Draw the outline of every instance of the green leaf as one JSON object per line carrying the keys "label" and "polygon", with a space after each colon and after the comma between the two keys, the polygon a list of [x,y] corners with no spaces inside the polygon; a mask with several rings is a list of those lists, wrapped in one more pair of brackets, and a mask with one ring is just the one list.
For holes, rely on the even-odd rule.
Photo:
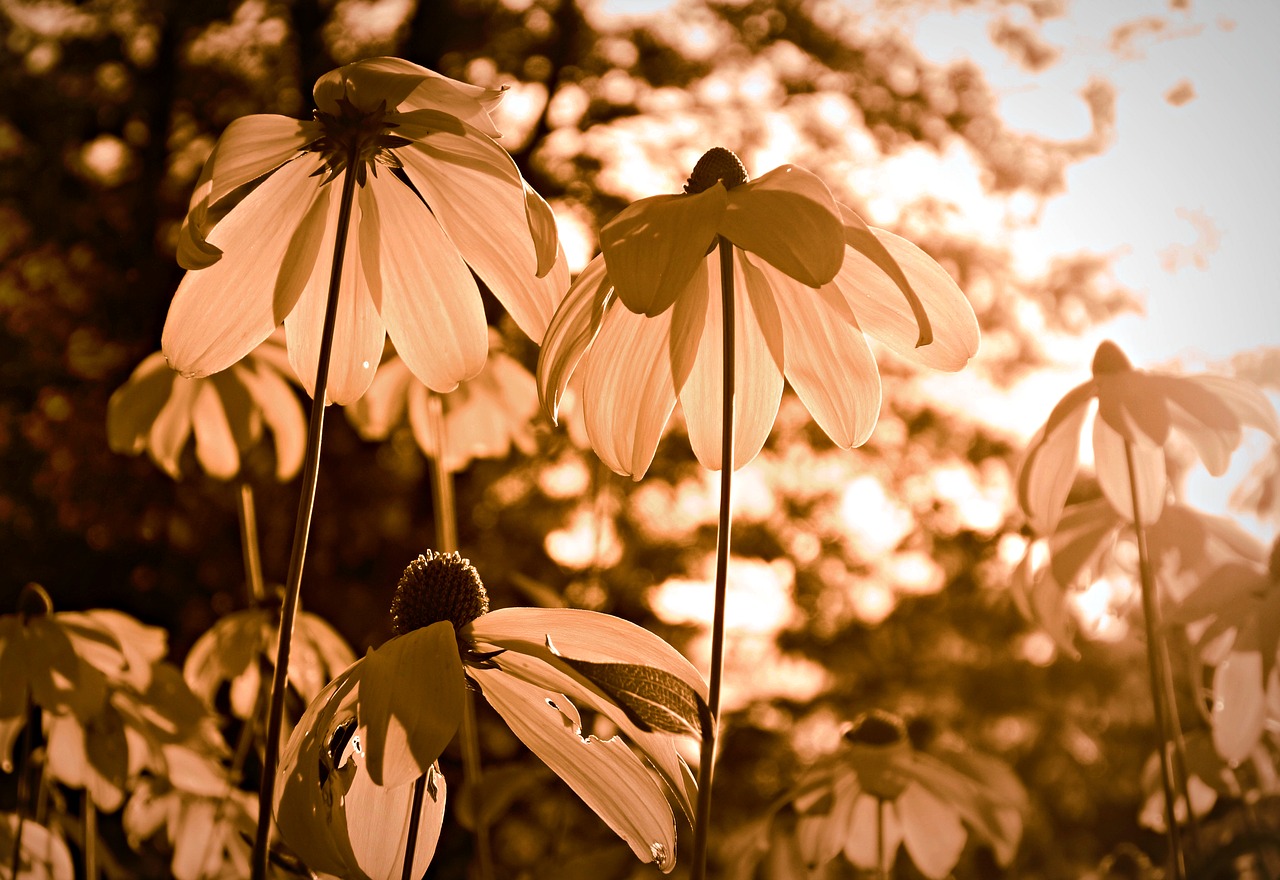
{"label": "green leaf", "polygon": [[547,646],[553,654],[604,692],[622,709],[632,721],[646,731],[661,731],[674,734],[688,734],[696,738],[702,738],[702,718],[709,715],[709,709],[698,693],[683,680],[664,670],[645,665],[625,663],[604,663],[573,659],[558,653],[548,636]]}

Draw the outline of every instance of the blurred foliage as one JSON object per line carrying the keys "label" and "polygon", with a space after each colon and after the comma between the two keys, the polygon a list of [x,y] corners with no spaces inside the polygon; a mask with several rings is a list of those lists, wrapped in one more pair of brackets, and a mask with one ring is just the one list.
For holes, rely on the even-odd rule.
{"label": "blurred foliage", "polygon": [[[902,36],[872,27],[835,0],[684,2],[655,17],[606,14],[599,4],[566,0],[315,0],[182,3],[171,0],[0,2],[0,365],[0,610],[12,608],[23,583],[46,584],[59,610],[115,607],[168,630],[174,660],[221,616],[246,605],[234,486],[205,477],[192,460],[177,485],[145,460],[111,454],[105,432],[107,398],[158,343],[166,306],[180,276],[172,250],[190,189],[219,131],[244,113],[307,114],[310,82],[337,63],[390,52],[466,81],[512,85],[498,121],[527,180],[587,236],[633,198],[678,189],[699,154],[715,144],[735,149],[754,173],[788,160],[818,171],[842,201],[865,213],[855,177],[906,149],[967,150],[992,194],[1049,198],[1063,189],[1066,167],[1107,147],[1114,123],[1113,90],[1099,79],[1084,90],[1094,130],[1075,142],[1050,142],[1007,129],[976,65],[931,65]],[[1142,767],[1153,741],[1140,645],[1088,644],[1079,663],[1056,662],[1016,612],[1006,587],[1012,565],[1000,536],[1018,529],[1009,494],[1010,442],[931,403],[902,363],[881,359],[886,403],[873,441],[853,454],[833,450],[790,397],[764,454],[741,481],[733,548],[747,585],[784,610],[732,631],[728,683],[741,676],[722,751],[716,822],[723,839],[758,816],[859,712],[880,706],[916,720],[913,737],[947,732],[1011,763],[1031,794],[1025,836],[1007,876],[1068,879],[1144,851],[1159,864],[1160,837],[1139,827]],[[698,658],[707,651],[695,622],[656,612],[664,583],[705,577],[714,542],[714,491],[682,442],[664,442],[644,484],[623,482],[558,431],[541,426],[537,457],[475,462],[457,476],[461,548],[479,567],[496,605],[561,603],[611,612],[646,625]],[[432,508],[426,466],[406,427],[376,447],[330,414],[302,600],[362,651],[390,635],[388,605],[401,568],[430,544]],[[980,316],[987,378],[999,384],[1042,362],[1039,328],[1074,332],[1132,305],[1100,254],[1065,254],[1039,279],[1017,276],[1008,251],[957,231],[947,220],[957,207],[926,198],[904,213],[904,231],[954,273]],[[624,846],[528,757],[495,717],[481,719],[496,815],[495,854],[505,876],[622,877],[638,873]],[[242,475],[254,485],[267,580],[284,576],[299,488],[275,483],[270,450],[248,453]],[[990,3],[993,40],[1031,68],[1053,63],[1035,28],[1059,3]],[[463,877],[471,843],[451,811],[432,877]],[[991,854],[970,846],[955,876],[997,876]],[[532,368],[537,346],[501,324],[510,352]],[[881,544],[858,537],[868,518],[904,524]],[[1031,24],[1013,24],[1007,9],[1024,5]],[[461,779],[458,753],[448,752],[445,773]],[[151,859],[118,870],[155,872]]]}

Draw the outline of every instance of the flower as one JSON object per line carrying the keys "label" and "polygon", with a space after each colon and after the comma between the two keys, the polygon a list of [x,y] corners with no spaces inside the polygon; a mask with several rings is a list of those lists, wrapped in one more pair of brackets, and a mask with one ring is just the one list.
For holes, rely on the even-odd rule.
{"label": "flower", "polygon": [[474,458],[500,458],[506,456],[513,445],[527,455],[536,449],[531,421],[539,410],[534,377],[502,349],[501,338],[490,328],[489,357],[481,373],[439,398],[443,422],[444,456],[431,411],[433,391],[415,379],[401,358],[393,356],[384,361],[367,394],[344,411],[365,440],[384,440],[406,417],[420,449],[433,460],[442,458],[446,471],[462,471]]}
{"label": "flower", "polygon": [[510,156],[492,140],[499,135],[488,114],[502,92],[461,83],[397,58],[373,58],[349,64],[322,76],[315,84],[316,117],[306,122],[269,114],[236,119],[223,133],[203,169],[179,237],[178,260],[188,271],[175,294],[163,332],[163,351],[173,367],[188,376],[205,376],[235,363],[284,321],[290,360],[305,387],[313,394],[341,201],[340,188],[331,185],[341,174],[353,173],[358,190],[351,211],[329,377],[328,399],[342,405],[360,398],[372,380],[388,334],[411,371],[435,391],[448,391],[480,371],[486,356],[486,320],[472,270],[494,292],[524,332],[539,340],[568,276],[558,260],[554,218],[547,204],[526,186]]}
{"label": "flower", "polygon": [[277,480],[291,480],[302,464],[306,429],[301,406],[286,380],[292,378],[281,333],[270,337],[230,369],[207,378],[185,378],[167,367],[162,352],[153,353],[141,362],[125,384],[115,391],[108,402],[107,429],[109,446],[116,453],[137,454],[145,449],[154,462],[174,479],[180,478],[180,456],[189,438],[194,435],[197,460],[210,476],[225,480],[238,475],[242,456],[262,439],[264,421],[275,437]]}
{"label": "flower", "polygon": [[1245,760],[1258,745],[1266,727],[1280,722],[1280,579],[1280,539],[1276,539],[1267,562],[1243,555],[1218,567],[1181,601],[1170,617],[1173,623],[1193,624],[1203,622],[1195,642],[1206,665],[1213,667],[1211,712],[1213,744],[1221,758],[1233,766]]}
{"label": "flower", "polygon": [[1018,476],[1018,500],[1032,527],[1041,534],[1052,533],[1061,515],[1076,474],[1081,433],[1091,400],[1098,400],[1098,417],[1094,420],[1093,439],[1095,469],[1102,493],[1114,509],[1131,522],[1135,520],[1125,445],[1131,443],[1141,525],[1156,523],[1164,506],[1168,483],[1163,447],[1174,428],[1188,440],[1210,473],[1218,477],[1225,472],[1232,452],[1241,444],[1243,426],[1252,425],[1280,440],[1280,422],[1267,399],[1254,385],[1222,376],[1180,376],[1134,369],[1122,351],[1111,341],[1102,342],[1094,355],[1091,379],[1072,389],[1060,400],[1028,448]]}
{"label": "flower", "polygon": [[[859,717],[845,736],[844,750],[814,770],[800,786],[794,802],[798,815],[796,830],[800,854],[810,869],[824,865],[841,852],[858,868],[875,869],[879,863],[892,864],[900,843],[924,876],[940,880],[950,874],[962,852],[968,835],[966,826],[993,848],[998,863],[1008,865],[1016,851],[1027,806],[1026,793],[1011,770],[1000,761],[962,749],[942,749],[936,754],[915,750],[899,717],[877,710]],[[878,852],[878,822],[882,823],[883,853]]]}
{"label": "flower", "polygon": [[718,236],[733,242],[735,314],[735,469],[754,458],[773,425],[785,377],[833,442],[847,448],[865,443],[878,419],[881,393],[878,370],[864,331],[911,360],[939,369],[959,370],[977,350],[978,328],[972,308],[946,272],[920,249],[889,232],[868,227],[854,212],[836,202],[820,179],[798,166],[784,165],[750,182],[734,154],[718,148],[701,158],[682,194],[640,199],[601,230],[602,253],[581,273],[558,308],[544,340],[537,373],[541,400],[553,422],[570,375],[583,363],[585,418],[592,447],[613,470],[639,479],[650,465],[662,432],[679,397],[695,455],[707,469],[721,468],[722,330]]}
{"label": "flower", "polygon": [[[688,816],[692,816],[692,783],[670,733],[700,734],[707,689],[697,672],[679,653],[645,629],[605,614],[573,609],[508,608],[488,613],[488,597],[470,561],[457,555],[428,553],[407,567],[391,607],[396,636],[346,669],[310,705],[286,745],[280,766],[275,813],[282,836],[312,869],[354,878],[399,878],[404,857],[413,784],[425,775],[426,787],[413,869],[419,876],[430,860],[442,822],[446,783],[435,762],[460,725],[465,687],[475,687],[530,749],[555,772],[644,860],[668,872],[675,865],[675,821],[663,790],[670,791]],[[621,732],[606,740],[583,734],[576,703],[601,714]],[[643,761],[622,737],[644,754]]]}

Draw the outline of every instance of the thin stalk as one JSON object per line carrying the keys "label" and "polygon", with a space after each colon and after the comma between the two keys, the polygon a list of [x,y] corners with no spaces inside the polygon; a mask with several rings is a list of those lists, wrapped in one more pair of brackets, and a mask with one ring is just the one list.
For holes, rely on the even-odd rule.
{"label": "thin stalk", "polygon": [[[1168,745],[1169,718],[1166,704],[1168,693],[1164,686],[1164,674],[1159,634],[1159,613],[1153,573],[1149,561],[1146,532],[1142,525],[1134,455],[1131,441],[1124,440],[1133,512],[1133,523],[1138,547],[1143,614],[1145,624],[1150,685],[1159,738],[1159,753],[1162,788],[1165,800],[1165,814],[1173,880],[1183,880],[1186,876],[1186,866],[1175,808],[1177,795],[1174,783],[1174,770]],[[1191,806],[1188,798],[1187,810],[1190,815]]]}
{"label": "thin stalk", "polygon": [[85,873],[86,880],[97,880],[98,876],[97,857],[97,819],[96,808],[92,799],[87,792],[84,799],[84,835],[83,849]]}
{"label": "thin stalk", "polygon": [[887,854],[885,850],[884,819],[885,819],[886,801],[882,798],[877,798],[876,825],[876,844],[877,874],[878,880],[887,880]]}
{"label": "thin stalk", "polygon": [[18,878],[20,869],[23,829],[29,808],[30,796],[30,764],[35,731],[41,723],[40,711],[33,703],[30,691],[28,688],[24,700],[26,707],[26,722],[22,734],[23,744],[17,769],[17,778],[16,811],[17,818],[11,862],[11,877]]}
{"label": "thin stalk", "polygon": [[279,757],[292,635],[300,597],[301,581],[315,500],[328,378],[340,284],[355,191],[358,144],[352,143],[349,149],[347,166],[343,173],[343,183],[332,265],[302,472],[303,477],[281,617],[264,748],[259,798],[259,812],[251,880],[266,880],[270,831],[272,823],[275,777]]}
{"label": "thin stalk", "polygon": [[698,776],[698,792],[695,812],[692,880],[703,880],[705,873],[712,800],[712,788],[717,747],[724,648],[724,625],[731,526],[731,489],[734,460],[735,330],[733,253],[731,243],[721,235],[719,239],[723,337],[721,483],[717,541],[716,570],[708,699],[709,717],[704,719]]}
{"label": "thin stalk", "polygon": [[412,880],[414,856],[421,818],[421,812],[425,796],[426,782],[426,775],[422,774],[415,782],[412,796],[410,818],[406,847],[401,876],[402,880]]}
{"label": "thin stalk", "polygon": [[250,607],[257,607],[265,595],[265,590],[259,545],[253,489],[249,483],[243,480],[239,482],[238,505],[238,516],[248,595]]}

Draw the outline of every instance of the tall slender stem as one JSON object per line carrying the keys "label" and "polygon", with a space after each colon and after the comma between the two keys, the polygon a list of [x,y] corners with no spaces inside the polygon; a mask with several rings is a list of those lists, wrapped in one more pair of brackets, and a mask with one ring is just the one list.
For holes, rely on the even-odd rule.
{"label": "tall slender stem", "polygon": [[724,625],[731,526],[731,488],[734,463],[735,329],[734,274],[732,244],[722,236],[718,240],[721,283],[723,339],[721,484],[717,540],[716,569],[708,701],[710,724],[703,723],[694,829],[695,834],[692,870],[692,880],[702,880],[705,876],[712,798],[714,767],[717,749],[724,647]]}
{"label": "tall slender stem", "polygon": [[[1159,635],[1159,611],[1153,574],[1149,559],[1146,532],[1142,524],[1135,459],[1131,441],[1125,439],[1125,449],[1133,513],[1133,523],[1138,549],[1142,600],[1151,691],[1159,737],[1158,750],[1165,809],[1170,860],[1174,880],[1183,880],[1186,876],[1186,866],[1175,808],[1177,795],[1174,783],[1174,770],[1168,745],[1169,715],[1162,663],[1161,641]],[[1186,805],[1189,814],[1192,807],[1188,798]]]}
{"label": "tall slender stem", "polygon": [[85,876],[86,880],[97,880],[98,876],[97,857],[97,814],[95,804],[87,792],[84,798],[84,844],[83,851]]}
{"label": "tall slender stem", "polygon": [[426,781],[426,774],[422,774],[415,782],[413,790],[410,811],[410,822],[408,830],[405,855],[402,868],[401,880],[412,880],[413,874],[412,868],[414,861],[416,843],[421,822],[421,812],[425,797]]}
{"label": "tall slender stem", "polygon": [[265,596],[265,589],[259,544],[253,489],[248,482],[241,480],[239,484],[238,501],[238,515],[248,595],[250,607],[256,607]]}
{"label": "tall slender stem", "polygon": [[877,876],[878,880],[887,880],[888,874],[888,865],[887,854],[885,850],[885,840],[884,827],[885,813],[887,806],[886,801],[882,798],[877,798],[876,823],[876,844]]}
{"label": "tall slender stem", "polygon": [[349,146],[347,166],[343,173],[343,182],[332,265],[302,472],[303,477],[280,623],[279,635],[265,739],[259,798],[259,812],[251,880],[266,880],[268,851],[274,799],[275,777],[279,757],[292,635],[300,597],[301,580],[315,499],[328,379],[342,270],[354,198],[359,144],[353,141]]}

